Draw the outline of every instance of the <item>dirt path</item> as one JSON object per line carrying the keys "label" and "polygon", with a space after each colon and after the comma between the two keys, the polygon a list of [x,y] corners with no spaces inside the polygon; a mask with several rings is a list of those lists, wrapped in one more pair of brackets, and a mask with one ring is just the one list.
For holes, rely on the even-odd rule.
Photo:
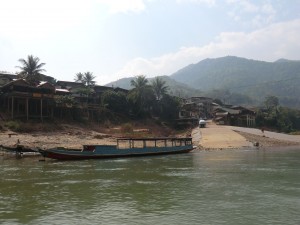
{"label": "dirt path", "polygon": [[242,132],[259,136],[263,136],[267,138],[276,139],[281,141],[294,142],[298,142],[300,145],[300,135],[291,135],[280,133],[273,132],[267,131],[262,132],[260,129],[250,128],[241,127],[227,126],[232,130]]}
{"label": "dirt path", "polygon": [[206,128],[195,128],[192,133],[194,145],[199,146],[200,149],[238,149],[248,147],[260,147],[283,146],[300,145],[300,135],[290,135],[271,132],[265,131],[263,134],[260,129],[247,128],[228,126],[217,125],[209,121]]}
{"label": "dirt path", "polygon": [[195,128],[193,131],[192,135],[194,142],[194,144],[198,146],[203,149],[221,149],[240,148],[253,146],[252,142],[247,141],[246,138],[234,131],[225,126],[219,126],[211,122],[208,122],[206,128]]}

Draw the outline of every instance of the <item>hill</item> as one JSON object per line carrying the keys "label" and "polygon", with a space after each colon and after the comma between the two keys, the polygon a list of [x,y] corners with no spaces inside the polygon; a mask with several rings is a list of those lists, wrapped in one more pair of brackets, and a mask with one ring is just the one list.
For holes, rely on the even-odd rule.
{"label": "hill", "polygon": [[[188,85],[177,81],[173,79],[168,76],[158,76],[161,78],[166,82],[166,84],[169,88],[169,94],[176,96],[185,98],[193,96],[203,96],[204,94],[202,91],[195,88],[192,88]],[[130,77],[128,78],[123,78],[119,80],[107,84],[104,86],[114,87],[118,87],[130,90],[132,88],[130,84],[130,81],[135,78],[134,77]],[[150,83],[154,79],[152,78],[148,78],[148,79]]]}
{"label": "hill", "polygon": [[250,97],[255,103],[262,102],[266,96],[273,95],[278,97],[281,105],[297,108],[300,108],[300,61],[293,61],[284,59],[280,59],[274,62],[268,62],[253,60],[231,56],[212,59],[206,59],[196,64],[192,64],[185,67],[171,75],[170,77],[177,81],[188,85],[193,88],[198,89],[204,92],[210,92],[213,90],[225,90],[228,92]]}

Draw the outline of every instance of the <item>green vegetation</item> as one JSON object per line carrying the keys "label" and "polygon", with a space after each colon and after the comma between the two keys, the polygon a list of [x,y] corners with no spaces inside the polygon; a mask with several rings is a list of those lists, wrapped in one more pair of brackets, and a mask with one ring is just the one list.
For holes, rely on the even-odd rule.
{"label": "green vegetation", "polygon": [[121,130],[123,133],[128,133],[126,134],[131,133],[133,132],[133,128],[132,124],[128,123],[126,123],[122,125]]}
{"label": "green vegetation", "polygon": [[122,92],[117,92],[109,90],[105,92],[104,92],[102,96],[102,104],[104,107],[117,113],[128,115],[129,111],[128,103],[126,94]]}
{"label": "green vegetation", "polygon": [[137,76],[136,78],[131,80],[131,86],[133,87],[128,94],[128,100],[131,107],[131,113],[138,117],[142,117],[146,115],[151,111],[151,107],[152,107],[155,100],[154,91],[153,93],[152,87],[148,84],[149,82],[146,78],[145,76],[141,75],[142,76]]}
{"label": "green vegetation", "polygon": [[19,59],[19,62],[23,65],[21,66],[16,66],[21,69],[21,72],[19,73],[20,77],[24,78],[25,80],[31,84],[37,84],[40,80],[41,82],[41,76],[42,76],[41,72],[45,71],[42,67],[46,64],[44,63],[39,63],[40,59],[31,55],[28,55],[27,60],[23,59]]}
{"label": "green vegetation", "polygon": [[18,121],[8,121],[4,123],[4,127],[8,128],[9,129],[14,131],[18,131],[20,127],[20,125]]}
{"label": "green vegetation", "polygon": [[152,80],[152,88],[156,97],[156,100],[160,101],[161,100],[163,96],[167,94],[168,88],[166,85],[166,81],[162,80],[162,78],[158,77],[157,77]]}
{"label": "green vegetation", "polygon": [[[168,76],[159,76],[157,77],[148,79],[150,83],[154,83],[152,82],[157,78],[158,78],[164,82],[165,82],[165,86],[167,86],[167,94],[183,98],[187,98],[195,96],[206,96],[206,94],[202,91],[198,89],[192,88],[186,84],[182,83],[179,82],[173,79]],[[127,89],[131,89],[132,87],[130,83],[133,78],[134,80],[134,76],[130,78],[123,78],[114,82],[112,82],[106,85],[107,86],[113,86],[122,88]]]}
{"label": "green vegetation", "polygon": [[107,91],[102,94],[102,104],[106,109],[110,110],[118,115],[127,115],[131,118],[140,119],[150,118],[155,117],[168,122],[172,121],[177,118],[179,111],[180,104],[178,98],[170,95],[166,92],[169,88],[166,83],[162,78],[157,78],[153,80],[150,85],[148,80],[145,76],[141,75],[131,79],[131,84],[133,88],[126,94],[120,91],[116,92],[111,90]]}
{"label": "green vegetation", "polygon": [[300,130],[300,111],[298,110],[297,110],[279,106],[279,101],[277,97],[273,96],[268,96],[265,100],[265,107],[261,109],[257,112],[257,117],[256,121],[258,126],[261,127],[266,127],[270,129],[277,130],[280,132],[289,133],[295,133],[295,132]]}
{"label": "green vegetation", "polygon": [[82,73],[80,72],[76,74],[75,79],[74,77],[75,82],[83,83],[86,86],[94,86],[96,82],[93,80],[97,77],[95,76],[94,76],[92,72],[88,72]]}

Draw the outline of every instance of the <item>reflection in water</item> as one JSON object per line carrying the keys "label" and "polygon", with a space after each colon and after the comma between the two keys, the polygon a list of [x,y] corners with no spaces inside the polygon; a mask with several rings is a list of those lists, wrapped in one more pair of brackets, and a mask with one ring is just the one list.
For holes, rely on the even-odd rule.
{"label": "reflection in water", "polygon": [[52,161],[40,162],[35,159],[9,160],[0,160],[1,165],[0,202],[0,223],[19,224],[130,224],[299,224],[300,220],[298,210],[300,206],[299,165],[300,153],[299,149],[284,149],[286,150],[246,151],[237,150],[221,151],[196,151],[190,154],[105,160],[72,161],[68,162]]}

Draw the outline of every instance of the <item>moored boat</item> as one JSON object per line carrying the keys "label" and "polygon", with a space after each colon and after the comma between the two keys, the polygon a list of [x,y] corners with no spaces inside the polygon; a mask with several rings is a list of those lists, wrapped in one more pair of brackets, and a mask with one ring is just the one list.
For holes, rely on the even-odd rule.
{"label": "moored boat", "polygon": [[117,140],[117,145],[83,145],[82,150],[68,149],[60,147],[49,149],[39,151],[44,157],[61,160],[73,160],[90,159],[113,158],[118,157],[141,156],[151,155],[174,154],[185,153],[189,152],[195,148],[192,143],[192,138],[121,138]]}

